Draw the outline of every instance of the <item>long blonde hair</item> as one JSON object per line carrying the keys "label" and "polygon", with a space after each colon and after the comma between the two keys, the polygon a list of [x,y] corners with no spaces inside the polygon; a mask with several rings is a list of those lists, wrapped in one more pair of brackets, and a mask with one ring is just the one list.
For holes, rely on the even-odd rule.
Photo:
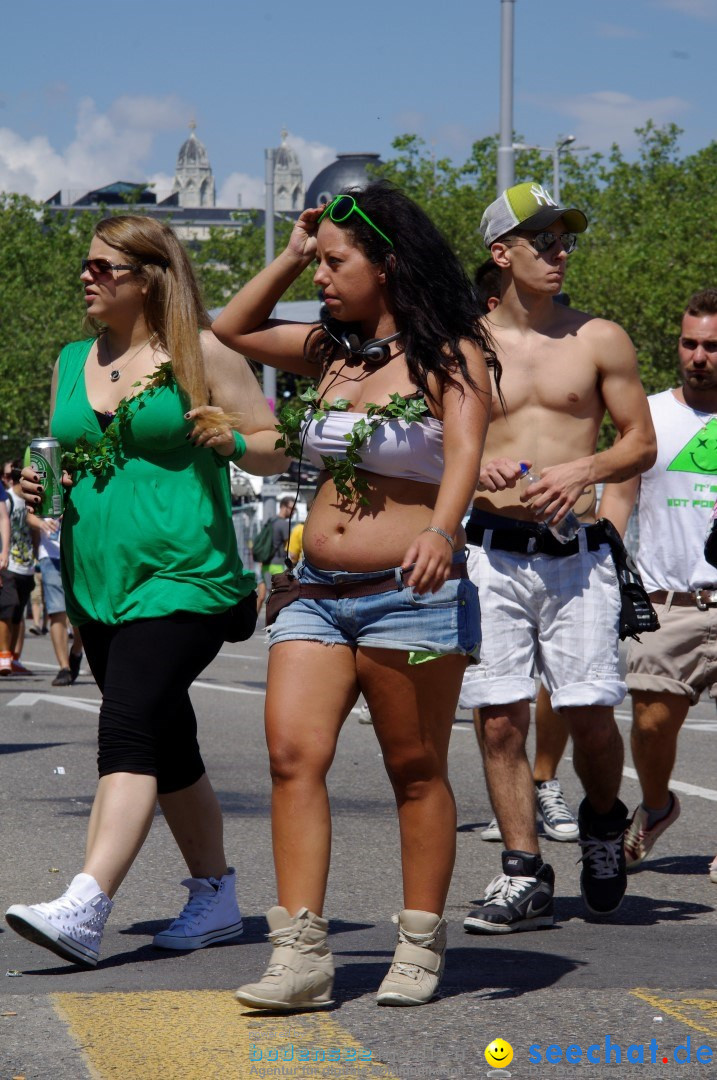
{"label": "long blonde hair", "polygon": [[[100,220],[95,229],[95,235],[105,243],[127,255],[128,259],[138,265],[137,273],[148,285],[144,303],[144,317],[149,332],[157,336],[158,342],[171,361],[175,379],[193,407],[208,403],[208,391],[199,331],[210,327],[211,321],[204,305],[191,263],[185,250],[170,227],[147,216],[119,215]],[[89,316],[85,327],[96,334],[102,333],[103,326]]]}

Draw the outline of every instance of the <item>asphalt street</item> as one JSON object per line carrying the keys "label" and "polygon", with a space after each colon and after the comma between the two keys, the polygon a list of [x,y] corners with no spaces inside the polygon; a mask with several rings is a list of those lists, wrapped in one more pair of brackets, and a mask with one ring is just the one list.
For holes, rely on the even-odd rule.
{"label": "asphalt street", "polygon": [[[409,1080],[486,1077],[717,1077],[717,988],[715,936],[717,885],[709,883],[707,868],[717,849],[716,710],[708,699],[692,709],[681,738],[675,774],[683,815],[663,837],[643,870],[631,876],[621,911],[606,921],[588,921],[579,893],[578,846],[544,840],[542,853],[556,871],[556,927],[502,938],[466,935],[461,920],[500,868],[500,845],[481,842],[478,831],[491,815],[469,714],[457,714],[450,750],[451,777],[458,804],[458,857],[448,903],[449,951],[441,998],[420,1009],[377,1009],[374,995],[393,953],[396,931],[390,917],[402,907],[396,813],[373,730],[352,713],[345,726],[330,779],[334,824],[333,859],[326,907],[337,965],[336,1006],[325,1013],[290,1017],[250,1013],[234,1001],[231,989],[260,975],[268,957],[263,912],[275,902],[269,819],[270,788],[262,722],[267,650],[261,630],[250,642],[227,646],[193,689],[203,755],[224,810],[227,853],[238,872],[245,933],[238,943],[191,953],[167,953],[151,947],[151,936],[181,910],[186,894],[180,883],[187,872],[161,816],[117,897],[96,970],[84,971],[17,937],[5,924],[0,932],[0,1080],[106,1080],[169,1080],[301,1076]],[[55,898],[81,867],[86,826],[95,786],[95,734],[99,691],[86,671],[72,688],[51,688],[55,667],[48,639],[29,639],[23,658],[36,674],[0,680],[2,856],[0,860],[0,904],[34,903]],[[496,1037],[511,1044],[514,1058],[505,1068],[492,1069],[483,1052]],[[559,770],[569,802],[576,808],[581,791],[568,756]],[[628,748],[622,797],[632,811],[639,796]],[[617,714],[624,735],[629,731],[629,698]]]}

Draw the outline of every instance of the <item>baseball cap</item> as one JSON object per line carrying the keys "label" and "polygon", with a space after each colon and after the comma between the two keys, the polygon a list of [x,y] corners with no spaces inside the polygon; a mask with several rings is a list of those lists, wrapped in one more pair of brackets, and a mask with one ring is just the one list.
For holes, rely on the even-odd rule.
{"label": "baseball cap", "polygon": [[568,230],[575,233],[580,233],[586,230],[588,223],[585,215],[580,209],[559,207],[550,194],[543,186],[535,182],[528,181],[513,186],[507,189],[487,207],[481,219],[480,230],[487,247],[507,233],[517,228],[537,231],[548,228],[553,222],[562,217]]}

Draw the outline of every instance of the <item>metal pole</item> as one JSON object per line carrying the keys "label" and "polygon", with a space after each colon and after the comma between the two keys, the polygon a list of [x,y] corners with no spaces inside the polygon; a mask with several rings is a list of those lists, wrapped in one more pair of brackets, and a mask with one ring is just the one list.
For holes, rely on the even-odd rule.
{"label": "metal pole", "polygon": [[501,63],[500,86],[500,129],[497,159],[497,194],[513,185],[515,177],[513,142],[513,74],[514,0],[501,0]]}
{"label": "metal pole", "polygon": [[[275,258],[274,199],[275,149],[265,149],[265,184],[266,188],[265,205],[265,265],[269,265]],[[276,372],[274,368],[264,365],[263,370],[263,390],[273,412],[276,402]]]}
{"label": "metal pole", "polygon": [[553,188],[552,195],[556,204],[560,205],[560,152],[562,148],[562,144],[556,144],[552,151],[553,161]]}

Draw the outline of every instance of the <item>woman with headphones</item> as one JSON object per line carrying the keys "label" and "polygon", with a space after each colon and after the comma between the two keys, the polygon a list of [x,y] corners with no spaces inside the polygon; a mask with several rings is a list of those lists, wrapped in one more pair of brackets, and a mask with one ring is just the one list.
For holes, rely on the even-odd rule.
{"label": "woman with headphones", "polygon": [[[464,668],[477,655],[480,635],[476,593],[466,574],[462,520],[476,487],[491,398],[485,354],[494,359],[478,325],[471,286],[452,250],[420,208],[393,186],[380,182],[337,196],[328,206],[303,211],[283,252],[235,296],[212,326],[219,340],[256,361],[317,379],[318,389],[303,396],[310,406],[280,424],[289,453],[324,468],[303,537],[304,557],[284,594],[287,602],[272,625],[265,718],[273,784],[272,827],[279,902],[267,915],[274,952],[262,979],[237,991],[239,1001],[257,1009],[317,1009],[331,1004],[334,969],[323,910],[331,847],[331,824],[326,782],[340,730],[361,692],[368,704],[398,807],[404,891],[395,959],[377,994],[380,1005],[420,1005],[435,997],[443,970],[446,928],[442,915],[454,863],[456,815],[447,773],[448,746]],[[285,291],[312,262],[329,318],[313,326],[268,318]]]}

